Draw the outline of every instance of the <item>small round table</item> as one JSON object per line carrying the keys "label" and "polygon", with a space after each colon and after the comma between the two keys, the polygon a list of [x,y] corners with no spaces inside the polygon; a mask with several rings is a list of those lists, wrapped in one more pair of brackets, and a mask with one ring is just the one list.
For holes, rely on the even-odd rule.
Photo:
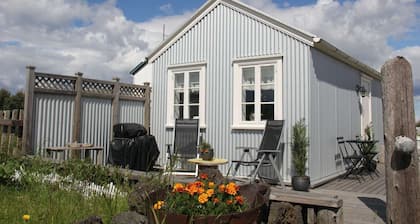
{"label": "small round table", "polygon": [[215,158],[212,160],[204,160],[200,158],[195,158],[197,159],[189,159],[188,162],[193,163],[198,165],[198,172],[199,176],[202,174],[206,174],[209,180],[214,182],[218,184],[223,182],[224,178],[218,168],[219,165],[223,165],[228,163],[228,160],[220,158]]}

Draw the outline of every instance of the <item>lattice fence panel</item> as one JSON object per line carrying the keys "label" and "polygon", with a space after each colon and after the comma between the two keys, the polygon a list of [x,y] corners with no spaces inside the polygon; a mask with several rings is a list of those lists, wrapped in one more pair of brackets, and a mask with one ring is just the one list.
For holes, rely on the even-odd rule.
{"label": "lattice fence panel", "polygon": [[120,89],[120,95],[123,96],[137,97],[140,98],[145,97],[145,95],[146,89],[141,87],[129,86],[121,86]]}
{"label": "lattice fence panel", "polygon": [[82,91],[85,92],[91,93],[108,94],[113,94],[113,89],[114,85],[109,83],[96,82],[94,81],[84,80],[82,83]]}
{"label": "lattice fence panel", "polygon": [[42,74],[35,76],[34,87],[36,88],[54,90],[74,91],[75,89],[75,84],[76,80],[74,79],[67,79],[60,77],[43,76]]}

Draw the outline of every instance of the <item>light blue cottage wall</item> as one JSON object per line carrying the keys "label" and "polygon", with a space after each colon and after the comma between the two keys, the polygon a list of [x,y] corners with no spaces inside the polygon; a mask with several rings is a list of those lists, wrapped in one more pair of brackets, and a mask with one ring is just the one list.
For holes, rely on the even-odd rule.
{"label": "light blue cottage wall", "polygon": [[[355,89],[357,84],[361,83],[361,72],[341,62],[322,53],[315,49],[311,49],[312,60],[311,65],[311,98],[310,109],[311,119],[310,132],[309,171],[313,183],[319,182],[332,176],[336,175],[344,170],[344,166],[337,143],[336,137],[342,136],[346,139],[354,139],[356,135],[360,136],[361,128],[361,122],[359,104],[359,97]],[[372,117],[374,128],[375,136],[383,136],[382,127],[382,106],[380,84],[379,80],[372,80]]]}
{"label": "light blue cottage wall", "polygon": [[[240,154],[234,150],[235,146],[258,146],[262,136],[262,131],[244,131],[231,129],[232,122],[233,76],[232,60],[238,58],[269,55],[283,55],[283,116],[286,121],[282,139],[286,146],[284,157],[283,176],[290,178],[290,155],[289,151],[290,135],[290,128],[294,122],[309,115],[308,99],[309,95],[309,46],[279,31],[269,27],[225,5],[219,5],[205,17],[155,61],[153,68],[154,73],[153,77],[152,108],[152,133],[156,136],[161,153],[160,162],[164,163],[165,144],[172,142],[173,134],[171,129],[165,128],[166,119],[167,73],[168,65],[184,64],[205,61],[207,65],[206,76],[206,128],[203,137],[212,144],[215,150],[216,156],[232,159],[239,159]],[[222,172],[227,173],[229,165],[222,166]]]}

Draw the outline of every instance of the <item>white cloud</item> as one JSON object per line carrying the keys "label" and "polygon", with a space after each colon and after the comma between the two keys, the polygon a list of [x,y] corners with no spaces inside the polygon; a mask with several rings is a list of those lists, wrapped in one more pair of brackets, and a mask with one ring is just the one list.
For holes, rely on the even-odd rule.
{"label": "white cloud", "polygon": [[24,0],[2,0],[0,4],[0,65],[2,69],[0,76],[0,88],[7,88],[13,90],[23,89],[25,80],[25,66],[30,64],[36,66],[38,71],[69,75],[79,71],[84,73],[86,77],[109,80],[116,75],[126,82],[131,82],[131,77],[128,73],[134,66],[162,41],[162,25],[166,24],[167,33],[171,32],[190,16],[192,12],[186,12],[175,16],[157,17],[143,23],[136,23],[127,19],[121,10],[115,7],[116,2],[111,0],[100,4],[88,5],[82,0],[42,0],[38,1]]}
{"label": "white cloud", "polygon": [[166,4],[162,5],[158,8],[161,10],[161,11],[168,14],[173,12],[173,9],[171,4],[169,3]]}

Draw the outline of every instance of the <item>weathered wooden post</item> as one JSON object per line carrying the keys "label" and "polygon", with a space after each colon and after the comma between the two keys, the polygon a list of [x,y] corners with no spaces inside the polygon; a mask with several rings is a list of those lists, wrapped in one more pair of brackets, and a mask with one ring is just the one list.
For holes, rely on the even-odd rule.
{"label": "weathered wooden post", "polygon": [[[384,124],[386,180],[387,200],[387,223],[391,224],[408,223],[420,223],[420,194],[419,181],[418,160],[416,144],[416,134],[413,95],[413,89],[412,72],[410,64],[405,58],[399,56],[386,62],[382,67],[381,72],[383,76],[382,84]],[[399,136],[405,136],[412,139],[402,143],[401,138],[395,139]]]}
{"label": "weathered wooden post", "polygon": [[23,118],[24,110],[22,109],[19,110],[18,123],[16,132],[17,140],[16,150],[15,154],[18,155],[20,155],[22,151],[22,140],[23,132],[22,134],[23,129],[23,125],[22,127],[23,122]]}
{"label": "weathered wooden post", "polygon": [[119,101],[120,95],[120,80],[118,77],[114,77],[113,80],[114,82],[115,80],[113,91],[112,110],[112,125],[118,124],[120,121],[120,105]]}
{"label": "weathered wooden post", "polygon": [[27,66],[27,71],[28,69],[26,80],[25,94],[24,107],[24,112],[23,131],[22,148],[23,154],[32,154],[34,153],[33,146],[33,132],[32,134],[33,126],[33,121],[32,117],[33,113],[34,97],[35,73],[35,67],[33,66]]}
{"label": "weathered wooden post", "polygon": [[6,110],[2,113],[4,113],[4,115],[3,119],[9,123],[3,127],[2,140],[3,147],[5,151],[6,154],[8,154],[10,153],[9,150],[11,143],[10,139],[11,131],[11,112],[10,110]]}
{"label": "weathered wooden post", "polygon": [[13,152],[16,146],[16,137],[15,139],[16,134],[15,134],[17,129],[16,128],[16,121],[18,117],[18,110],[15,109],[11,111],[11,124],[9,128],[9,141],[8,152],[11,156],[12,155],[15,153]]}
{"label": "weathered wooden post", "polygon": [[[81,138],[81,108],[82,86],[83,78],[82,80],[83,73],[78,72],[75,74],[77,78],[75,85],[76,96],[75,97],[73,114],[72,135],[72,142],[80,142]],[[71,158],[76,158],[80,159],[81,152],[77,150],[78,151],[74,150],[75,151],[71,151]]]}
{"label": "weathered wooden post", "polygon": [[150,84],[149,82],[145,82],[144,85],[146,86],[145,97],[146,98],[144,104],[144,125],[147,130],[150,135],[150,120],[151,112],[150,114],[151,106],[151,89]]}

